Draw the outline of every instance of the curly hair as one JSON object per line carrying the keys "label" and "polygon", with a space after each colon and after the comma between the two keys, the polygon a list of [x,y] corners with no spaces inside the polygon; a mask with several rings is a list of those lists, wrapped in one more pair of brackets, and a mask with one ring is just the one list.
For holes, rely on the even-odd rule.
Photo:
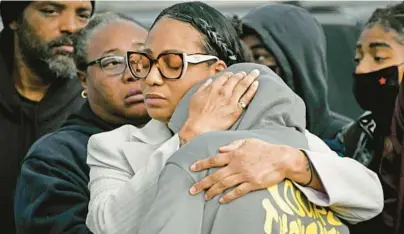
{"label": "curly hair", "polygon": [[[386,28],[388,28],[393,29],[399,33],[404,33],[404,2],[401,2],[401,3],[391,6],[384,8],[379,8],[375,10],[366,24],[367,27],[370,27],[376,24],[379,24]],[[404,41],[401,42],[404,43]]]}
{"label": "curly hair", "polygon": [[215,55],[220,59],[224,61],[228,66],[246,61],[241,43],[238,39],[237,33],[230,21],[225,16],[215,9],[204,3],[200,2],[186,2],[184,3],[179,3],[165,9],[158,15],[151,28],[163,17],[168,17],[182,22],[189,23],[203,35],[202,45],[205,53]]}

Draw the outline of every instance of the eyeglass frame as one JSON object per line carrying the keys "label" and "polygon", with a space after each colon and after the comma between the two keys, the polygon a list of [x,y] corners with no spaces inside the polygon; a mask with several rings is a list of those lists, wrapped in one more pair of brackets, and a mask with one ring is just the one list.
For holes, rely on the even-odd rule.
{"label": "eyeglass frame", "polygon": [[[168,54],[181,55],[183,63],[181,72],[179,76],[175,78],[169,78],[164,75],[163,74],[159,67],[157,66],[157,68],[161,76],[166,79],[170,79],[172,80],[177,79],[181,79],[184,75],[187,70],[188,66],[188,63],[194,64],[198,64],[212,60],[220,61],[218,60],[220,60],[217,56],[205,54],[200,53],[188,54],[184,52],[168,52],[159,54],[156,59],[152,59],[147,53],[139,51],[127,51],[126,59],[129,70],[133,77],[137,79],[146,79],[146,78],[149,74],[153,66],[157,64],[158,65],[158,60],[159,60],[161,56],[168,55]],[[133,54],[137,54],[142,55],[149,59],[150,63],[150,66],[148,71],[144,78],[139,77],[135,75],[130,64],[129,57]]]}
{"label": "eyeglass frame", "polygon": [[[101,70],[107,74],[107,75],[114,76],[118,75],[123,74],[128,66],[129,63],[127,61],[125,62],[124,63],[125,66],[121,73],[114,74],[110,74],[106,71],[105,71],[101,65],[101,61],[104,59],[114,57],[120,57],[124,59],[125,60],[127,60],[127,58],[126,56],[118,55],[107,55],[92,61],[88,63],[87,62],[85,69],[86,69],[90,66],[92,66],[96,64],[98,64]],[[132,75],[132,72],[131,73]]]}

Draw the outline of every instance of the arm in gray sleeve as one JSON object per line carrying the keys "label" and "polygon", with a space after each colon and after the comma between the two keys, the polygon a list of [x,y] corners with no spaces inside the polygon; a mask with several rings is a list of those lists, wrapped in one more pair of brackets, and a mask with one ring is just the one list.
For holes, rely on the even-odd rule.
{"label": "arm in gray sleeve", "polygon": [[154,203],[144,219],[139,230],[138,234],[170,234],[175,233],[180,234],[185,234],[189,233],[196,234],[200,234],[202,229],[203,214],[205,202],[202,193],[195,196],[190,196],[188,190],[195,181],[183,169],[174,164],[167,164],[162,173],[158,185],[159,189]]}

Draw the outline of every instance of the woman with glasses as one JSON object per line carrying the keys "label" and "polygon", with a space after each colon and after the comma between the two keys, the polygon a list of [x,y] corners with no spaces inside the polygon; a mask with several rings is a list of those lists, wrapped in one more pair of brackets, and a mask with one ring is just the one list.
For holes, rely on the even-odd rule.
{"label": "woman with glasses", "polygon": [[[312,224],[309,230],[324,229],[347,233],[346,227],[336,216],[352,222],[359,222],[374,216],[379,212],[382,198],[380,184],[376,176],[354,160],[342,160],[317,138],[305,130],[305,111],[303,102],[277,75],[265,66],[245,63],[242,48],[232,25],[220,12],[199,1],[177,4],[162,11],[154,23],[141,50],[127,52],[128,67],[134,77],[140,80],[147,110],[152,120],[142,129],[127,125],[113,131],[92,136],[89,142],[87,162],[90,168],[90,180],[89,187],[91,195],[87,224],[93,233],[209,233],[216,216],[218,225],[212,233],[270,233],[279,233],[282,229],[279,225],[265,224],[266,208],[270,214],[277,213],[276,219],[283,216],[295,223]],[[229,162],[213,159],[208,162],[224,168],[192,173],[189,166],[196,161],[216,154],[219,147],[244,138],[256,138],[257,147],[250,147],[251,153],[261,152],[242,162]],[[211,201],[206,201],[204,196],[194,190],[190,189],[193,183],[216,174],[221,176],[209,177],[213,188],[236,188],[228,192],[239,196],[255,190],[259,190],[222,207],[229,207],[222,216],[218,203],[226,203],[217,196]],[[307,216],[301,219],[292,209],[305,209],[295,202],[288,203],[290,190],[301,200],[303,205],[316,204],[321,211],[322,217]],[[265,189],[273,185],[278,186],[272,197]],[[238,173],[226,169],[226,167],[247,169]],[[219,111],[234,113],[220,115]],[[208,200],[210,192],[205,194]],[[259,81],[255,80],[259,73]]]}
{"label": "woman with glasses", "polygon": [[89,169],[86,163],[88,139],[91,135],[114,129],[125,124],[132,124],[139,127],[144,125],[149,119],[144,105],[140,87],[140,82],[133,78],[127,68],[126,57],[126,51],[136,49],[139,43],[143,43],[147,35],[147,30],[131,19],[114,13],[103,13],[93,17],[86,28],[77,35],[75,46],[75,58],[84,89],[82,95],[87,101],[78,113],[71,116],[61,129],[38,140],[32,147],[22,163],[21,173],[16,190],[15,202],[14,207],[17,233],[90,233],[85,223],[90,196],[87,186],[89,179]]}

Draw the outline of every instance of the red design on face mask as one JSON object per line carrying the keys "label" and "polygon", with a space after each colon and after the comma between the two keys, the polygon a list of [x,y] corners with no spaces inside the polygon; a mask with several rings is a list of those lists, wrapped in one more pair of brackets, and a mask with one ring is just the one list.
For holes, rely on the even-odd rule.
{"label": "red design on face mask", "polygon": [[385,85],[387,81],[388,80],[383,77],[379,79],[380,86],[381,85]]}

